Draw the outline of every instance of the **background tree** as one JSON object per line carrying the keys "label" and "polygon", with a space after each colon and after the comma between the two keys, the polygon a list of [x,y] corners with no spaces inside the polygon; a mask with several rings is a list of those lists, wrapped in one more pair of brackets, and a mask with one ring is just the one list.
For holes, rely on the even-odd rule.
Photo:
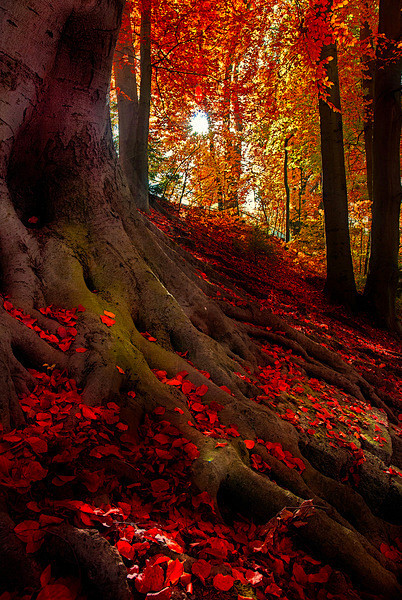
{"label": "background tree", "polygon": [[133,17],[133,7],[132,2],[126,2],[123,14],[123,19],[115,54],[114,71],[117,100],[119,132],[119,156],[132,194],[139,209],[149,211],[148,186],[148,145],[152,71],[151,58],[151,0],[141,0],[139,42],[140,60],[139,79],[140,83],[138,94],[136,48],[131,21]]}
{"label": "background tree", "polygon": [[401,73],[402,63],[398,43],[401,38],[401,1],[393,2],[382,0],[379,6],[379,15],[378,38],[374,79],[373,159],[373,191],[371,249],[368,275],[364,294],[371,304],[378,320],[391,329],[402,331],[395,312],[395,302],[399,276],[398,254],[399,250],[399,226],[401,197],[400,160],[401,110]]}

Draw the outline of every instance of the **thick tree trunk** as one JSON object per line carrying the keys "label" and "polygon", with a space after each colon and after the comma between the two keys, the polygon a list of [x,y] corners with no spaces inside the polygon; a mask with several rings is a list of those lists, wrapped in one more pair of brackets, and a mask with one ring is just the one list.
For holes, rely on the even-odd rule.
{"label": "thick tree trunk", "polygon": [[[380,511],[363,485],[361,490],[367,501],[344,483],[330,477],[299,432],[268,405],[252,400],[261,392],[253,379],[253,369],[264,360],[264,354],[249,334],[273,336],[273,343],[293,348],[306,370],[343,388],[357,400],[385,405],[366,380],[334,353],[295,330],[271,312],[250,305],[248,296],[237,305],[219,305],[216,299],[221,283],[220,276],[182,251],[136,211],[113,148],[107,101],[114,49],[124,0],[74,1],[0,0],[0,57],[2,64],[0,119],[0,197],[1,293],[9,298],[0,306],[0,419],[5,430],[14,427],[29,437],[32,419],[25,429],[18,396],[28,396],[37,382],[29,369],[36,368],[42,377],[55,366],[66,374],[67,393],[90,405],[118,402],[133,433],[147,414],[162,409],[167,424],[198,447],[199,456],[193,467],[194,480],[200,491],[208,491],[218,502],[264,522],[286,505],[300,506],[305,498],[314,498],[317,508],[310,521],[297,532],[303,543],[350,574],[358,585],[388,600],[397,600],[402,592],[395,575],[396,569],[377,549],[396,528],[373,515],[368,505]],[[118,551],[95,529],[84,529],[67,522],[46,527],[46,535],[54,537],[37,560],[63,563],[68,555],[91,587],[98,586],[93,596],[107,600],[128,600],[131,596],[126,567]],[[10,586],[29,583],[39,593],[41,568],[17,539],[10,513],[19,518],[32,500],[31,490],[14,492],[8,485],[8,462],[1,454],[0,553],[0,594]],[[160,381],[152,371],[164,369],[170,378],[185,370],[196,386],[208,388],[198,403],[221,405],[224,425],[237,426],[240,433],[223,444],[195,426],[183,391]],[[306,464],[302,475],[267,454],[274,475],[272,479],[252,469],[246,444],[252,436],[262,448],[273,440]],[[71,346],[63,351],[53,340],[62,334],[55,312],[80,306]],[[52,486],[52,473],[31,484],[37,498],[58,489],[52,499],[71,500],[69,489]],[[82,432],[79,411],[70,419],[59,420],[65,434],[78,439]],[[84,502],[111,504],[106,487],[84,495]],[[373,488],[380,486],[385,504],[392,486],[384,482],[381,462]],[[127,461],[117,460],[110,466],[115,475],[135,470]],[[51,414],[50,401],[44,397],[41,417]],[[24,322],[15,318],[13,306],[25,312]],[[79,467],[94,471],[90,455]],[[199,278],[199,268],[206,269],[212,281]],[[157,344],[140,335],[145,329],[157,339]],[[116,317],[112,328],[105,323],[112,312]],[[144,515],[136,515],[133,496],[133,521],[141,521]],[[106,436],[115,434],[114,426],[109,424]],[[38,328],[29,328],[31,314]],[[51,501],[46,505],[46,515],[53,510]],[[16,583],[15,571],[25,575]],[[61,395],[52,393],[58,403]]]}
{"label": "thick tree trunk", "polygon": [[325,287],[327,293],[331,300],[353,306],[356,300],[356,291],[351,254],[348,218],[348,207],[346,177],[344,158],[343,133],[339,86],[339,82],[336,45],[333,43],[322,48],[320,60],[332,59],[325,65],[325,70],[331,86],[327,89],[328,96],[326,100],[320,99],[319,104],[323,182],[323,198],[325,221],[327,264],[327,275]]}
{"label": "thick tree trunk", "polygon": [[379,23],[379,34],[386,38],[379,38],[376,54],[376,61],[374,91],[373,156],[373,192],[371,246],[369,269],[365,290],[365,295],[369,301],[378,321],[388,328],[401,331],[395,312],[395,304],[399,275],[398,261],[399,241],[399,223],[401,196],[400,159],[401,113],[401,73],[402,63],[397,45],[401,35],[401,1],[383,0],[380,2]]}

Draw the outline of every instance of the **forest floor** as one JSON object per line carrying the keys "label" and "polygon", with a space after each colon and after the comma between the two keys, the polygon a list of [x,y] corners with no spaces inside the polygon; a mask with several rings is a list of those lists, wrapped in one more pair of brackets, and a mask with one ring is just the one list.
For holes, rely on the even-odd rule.
{"label": "forest floor", "polygon": [[[150,600],[193,600],[218,598],[222,600],[373,600],[378,597],[356,589],[346,574],[325,563],[298,543],[294,535],[315,508],[308,499],[300,508],[286,507],[265,525],[251,523],[212,501],[206,492],[200,493],[191,482],[191,466],[199,450],[165,419],[162,405],[145,418],[139,438],[130,434],[116,403],[91,408],[83,404],[75,382],[53,365],[44,365],[42,371],[30,370],[37,387],[20,400],[28,423],[25,427],[0,435],[0,485],[14,494],[13,519],[17,524],[15,531],[29,553],[34,553],[41,568],[41,588],[12,592],[0,589],[0,600],[82,600],[93,597],[88,586],[81,587],[79,556],[71,572],[41,562],[41,547],[53,526],[68,521],[79,527],[95,529],[119,551],[125,563],[135,598]],[[392,336],[372,326],[364,315],[351,315],[345,309],[329,304],[323,294],[324,277],[311,268],[295,262],[296,253],[286,250],[279,240],[262,238],[256,230],[239,221],[231,221],[191,211],[152,211],[150,220],[206,266],[198,275],[207,282],[211,268],[222,276],[216,300],[242,307],[245,292],[253,303],[282,317],[289,325],[337,353],[394,403],[402,398],[402,344]],[[309,453],[325,472],[338,469],[337,478],[359,491],[361,471],[371,469],[364,450],[383,461],[383,478],[402,490],[402,472],[394,465],[391,435],[402,437],[402,402],[397,426],[391,426],[383,412],[314,377],[308,377],[289,360],[294,350],[273,343],[261,342],[270,362],[250,375],[262,392],[253,400],[268,403],[280,417],[293,425],[305,441],[304,455],[308,455],[309,439],[315,440]],[[194,426],[222,446],[240,435],[235,426],[221,424],[219,414],[223,407],[213,401],[207,406],[200,401],[208,386],[195,386],[183,371],[169,378],[165,371],[155,370],[155,374],[164,384],[177,387],[185,394]],[[270,467],[264,458],[266,452],[288,468],[302,474],[305,464],[275,441],[245,440],[253,469],[269,476]],[[70,310],[48,307],[43,310],[61,323],[57,336],[49,340],[67,351],[76,334],[75,325],[83,306]],[[398,569],[402,569],[402,538],[383,539],[380,552]],[[3,298],[5,310],[47,339],[34,320]],[[339,464],[331,449],[344,449],[344,460]],[[104,323],[112,327],[114,314],[105,312]],[[142,332],[149,341],[158,343],[148,332]],[[84,455],[86,466],[92,460],[91,469],[81,467]],[[388,517],[386,506],[382,507],[383,519]],[[390,511],[398,512],[398,505],[390,505]]]}

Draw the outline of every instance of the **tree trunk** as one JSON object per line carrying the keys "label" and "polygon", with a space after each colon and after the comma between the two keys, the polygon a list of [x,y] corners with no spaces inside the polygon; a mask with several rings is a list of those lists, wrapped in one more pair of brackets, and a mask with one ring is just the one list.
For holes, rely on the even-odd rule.
{"label": "tree trunk", "polygon": [[[277,415],[271,405],[253,401],[260,392],[252,372],[266,357],[253,337],[273,335],[273,344],[296,349],[306,369],[348,391],[354,399],[385,405],[365,379],[323,344],[315,342],[270,312],[250,303],[250,297],[239,290],[234,304],[215,300],[228,280],[180,249],[133,207],[131,196],[113,148],[107,101],[113,56],[124,0],[88,1],[0,0],[0,59],[2,63],[2,101],[0,105],[0,245],[2,305],[0,309],[0,417],[4,430],[17,429],[6,440],[1,431],[0,566],[0,593],[18,585],[43,596],[43,564],[65,568],[68,556],[96,597],[105,600],[130,600],[133,591],[122,556],[97,529],[77,526],[76,513],[63,512],[63,523],[48,524],[55,504],[71,503],[71,489],[56,482],[73,464],[93,475],[94,463],[90,453],[74,461],[74,451],[85,430],[95,436],[98,419],[87,405],[105,405],[109,411],[118,403],[133,435],[139,436],[139,424],[160,414],[180,445],[186,440],[197,446],[197,459],[193,464],[193,478],[200,491],[208,492],[223,510],[225,504],[247,516],[266,522],[285,506],[300,506],[305,498],[313,498],[318,507],[297,532],[303,546],[346,571],[360,587],[389,600],[397,600],[402,594],[392,565],[377,549],[396,528],[370,512],[370,493],[362,487],[367,501],[345,484],[323,474],[313,452],[309,454],[298,430]],[[48,445],[49,472],[42,468],[38,479],[40,446],[34,462],[35,480],[16,491],[9,486],[8,471],[14,466],[3,454],[20,434],[36,447],[44,440],[32,436],[32,430],[47,436],[48,426],[39,424],[55,411],[59,414],[67,458],[63,465],[52,459],[59,448]],[[83,491],[79,505],[98,513],[128,480],[127,501],[133,520],[114,521],[113,536],[124,526],[143,522],[144,512],[136,513],[136,477],[158,481],[158,470],[141,472],[128,462],[135,451],[124,460],[102,455],[100,470],[111,469],[114,485],[107,482],[97,491]],[[195,425],[183,388],[164,384],[153,372],[173,378],[185,370],[198,392],[199,406],[222,405],[222,423],[240,431],[222,444]],[[305,461],[302,475],[271,456],[273,479],[251,468],[248,450],[251,435],[260,445],[278,441],[290,455]],[[53,540],[39,552],[27,552],[15,535],[13,517],[32,523],[36,502],[44,502],[47,534]],[[38,424],[20,405],[19,396],[35,402],[41,383],[32,375],[35,368],[40,379],[56,382],[55,370],[65,375],[64,395],[51,391],[41,400]],[[59,325],[66,308],[75,316],[74,327]],[[170,549],[156,538],[154,554],[165,555]],[[107,421],[106,440],[117,433],[119,424]],[[72,332],[69,346],[60,348],[67,327]],[[73,416],[63,413],[66,397],[74,407]],[[83,414],[92,414],[93,421],[84,427]],[[210,282],[199,277],[200,269],[207,270]],[[21,450],[23,458],[30,455],[27,443]],[[181,562],[194,560],[175,551]],[[140,335],[147,330],[158,342]]]}
{"label": "tree trunk", "polygon": [[[369,199],[371,203],[373,199],[373,109],[374,87],[374,74],[375,62],[370,56],[367,48],[363,55],[363,72],[364,106],[363,119],[365,152],[366,162],[367,187]],[[372,32],[367,21],[364,21],[360,31],[360,41],[364,43],[370,43]]]}
{"label": "tree trunk", "polygon": [[285,222],[285,241],[288,242],[290,241],[290,190],[288,180],[288,144],[292,136],[285,138],[284,154],[285,152],[284,165],[284,184],[286,193],[286,197],[285,214],[286,215]]}
{"label": "tree trunk", "polygon": [[132,27],[130,17],[130,3],[126,3],[123,15],[123,21],[116,50],[115,71],[119,120],[119,151],[121,163],[137,207],[146,212],[149,212],[148,171],[148,144],[152,70],[151,63],[151,0],[143,0],[141,4],[140,51],[140,88],[138,97],[136,74],[137,70]]}
{"label": "tree trunk", "polygon": [[124,8],[122,22],[115,53],[114,65],[119,125],[119,156],[122,167],[132,190],[133,194],[137,192],[134,173],[135,169],[135,142],[137,134],[138,116],[138,105],[137,72],[131,16],[130,2],[126,2]]}
{"label": "tree trunk", "polygon": [[365,290],[365,295],[371,306],[378,321],[389,329],[401,331],[395,312],[395,304],[399,275],[398,262],[399,240],[399,223],[401,196],[400,161],[401,112],[401,70],[402,64],[399,51],[396,45],[401,38],[401,1],[381,0],[379,12],[379,33],[386,38],[379,38],[376,53],[376,60],[374,90],[373,157],[373,195],[371,241],[371,250],[368,275]]}
{"label": "tree trunk", "polygon": [[331,300],[353,306],[356,300],[356,291],[350,245],[346,176],[344,158],[343,131],[340,98],[336,45],[334,43],[322,47],[320,60],[332,59],[325,65],[326,74],[331,85],[327,90],[328,96],[326,100],[320,99],[319,104],[323,182],[323,198],[325,222],[327,262],[327,275],[325,289]]}

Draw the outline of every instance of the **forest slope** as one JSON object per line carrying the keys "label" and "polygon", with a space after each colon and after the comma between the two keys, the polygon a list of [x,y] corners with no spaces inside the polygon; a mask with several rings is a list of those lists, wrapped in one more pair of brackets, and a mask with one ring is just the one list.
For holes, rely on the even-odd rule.
{"label": "forest slope", "polygon": [[[272,439],[258,435],[261,413],[256,411],[253,432],[251,411],[235,400],[226,406],[210,398],[207,385],[196,382],[191,362],[188,371],[170,372],[154,367],[156,378],[185,395],[187,408],[158,406],[145,417],[135,437],[128,432],[124,413],[113,401],[104,406],[86,406],[73,380],[50,364],[30,372],[36,388],[21,398],[27,426],[1,435],[0,482],[14,498],[13,517],[17,524],[15,533],[35,558],[30,568],[40,574],[40,592],[34,575],[25,574],[25,592],[0,591],[0,600],[15,598],[66,599],[126,597],[124,560],[133,597],[150,600],[217,598],[224,600],[266,599],[350,600],[382,598],[377,581],[384,581],[384,598],[397,598],[400,589],[389,574],[402,575],[402,469],[401,344],[387,333],[373,328],[367,320],[327,303],[322,293],[323,278],[297,264],[276,240],[266,238],[240,221],[233,222],[187,210],[180,216],[166,205],[161,210],[151,210],[151,221],[190,253],[206,295],[216,300],[262,348],[253,368],[240,360],[238,377],[257,391],[252,402],[270,408]],[[214,489],[213,475],[204,469],[209,451],[211,464],[219,452],[227,462],[237,454],[255,471],[287,490],[289,504],[285,507],[282,496],[253,496],[252,484],[259,485],[259,478],[242,480],[239,471],[228,469],[228,476]],[[61,324],[53,341],[63,350],[74,341],[77,320],[86,307],[64,310],[50,306],[43,312]],[[340,540],[348,549],[343,560],[339,555],[339,530],[316,531],[329,523],[312,518],[326,511],[346,532],[353,531],[353,540]],[[200,448],[177,428],[170,415],[188,418],[188,429],[212,442],[201,449],[204,465],[197,470]],[[38,325],[5,298],[4,307],[11,316],[32,328]],[[378,572],[372,588],[363,561],[372,559]],[[112,329],[116,316],[106,310],[101,322]],[[103,537],[118,549],[120,556],[98,543]],[[63,556],[64,565],[48,564],[48,555]],[[146,330],[142,334],[147,341],[158,346],[158,340]],[[198,483],[210,478],[201,493],[191,479]],[[355,547],[355,564],[345,568]],[[87,535],[85,550],[77,536]],[[237,406],[237,425],[230,419]],[[348,364],[362,379],[345,370]],[[322,555],[326,534],[329,546]],[[270,326],[263,321],[270,311]],[[211,374],[200,371],[208,381]]]}

